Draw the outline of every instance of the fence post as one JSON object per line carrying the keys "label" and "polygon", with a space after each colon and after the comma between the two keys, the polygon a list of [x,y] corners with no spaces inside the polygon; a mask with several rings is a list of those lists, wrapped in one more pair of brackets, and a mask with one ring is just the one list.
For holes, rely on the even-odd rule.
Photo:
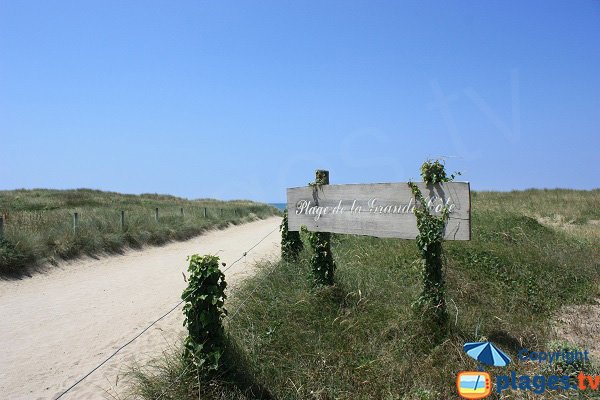
{"label": "fence post", "polygon": [[158,206],[155,210],[155,219],[158,224],[159,221],[159,210]]}
{"label": "fence post", "polygon": [[223,217],[223,210],[221,207],[220,212],[220,217]]}
{"label": "fence post", "polygon": [[75,212],[73,214],[73,232],[76,236],[77,233],[78,227],[78,214],[79,213]]}
{"label": "fence post", "polygon": [[[310,237],[310,242],[315,253],[311,259],[311,263],[316,282],[321,284],[334,285],[334,272],[336,267],[331,250],[331,232],[311,232]],[[320,190],[320,186],[327,185],[329,184],[329,172],[325,170],[316,170],[316,178],[313,186],[313,190],[316,191]],[[315,192],[315,197],[317,197]]]}
{"label": "fence post", "polygon": [[0,216],[0,239],[3,238],[4,234],[4,217],[2,216]]}
{"label": "fence post", "polygon": [[208,217],[207,216],[207,209],[208,208],[204,207],[204,218]]}
{"label": "fence post", "polygon": [[208,372],[219,370],[223,365],[222,355],[225,347],[225,334],[222,322],[227,313],[224,307],[224,302],[227,296],[225,290],[227,285],[224,275],[219,266],[219,258],[213,255],[201,256],[195,254],[188,257],[190,263],[188,269],[188,286],[180,296],[185,303],[183,310],[185,318],[183,324],[188,328],[188,335],[184,341],[184,357],[197,365],[203,365],[202,369]]}
{"label": "fence post", "polygon": [[180,208],[181,216],[183,219],[184,217],[184,211],[183,207]]}
{"label": "fence post", "polygon": [[125,228],[125,211],[123,210],[121,210],[120,222],[121,230],[123,231]]}

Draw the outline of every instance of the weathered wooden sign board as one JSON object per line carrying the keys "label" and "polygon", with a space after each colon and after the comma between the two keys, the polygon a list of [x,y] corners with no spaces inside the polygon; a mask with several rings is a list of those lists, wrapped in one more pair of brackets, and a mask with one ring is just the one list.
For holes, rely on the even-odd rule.
{"label": "weathered wooden sign board", "polygon": [[[414,213],[415,199],[407,183],[380,183],[376,184],[360,184],[311,186],[287,189],[288,227],[289,231],[299,231],[303,225],[310,231],[365,235],[379,237],[414,239],[419,234]],[[471,233],[470,224],[470,188],[468,182],[449,182],[434,185],[418,184],[430,210],[434,215],[439,214],[444,204],[448,206],[450,213],[444,234],[445,240],[470,240]]]}

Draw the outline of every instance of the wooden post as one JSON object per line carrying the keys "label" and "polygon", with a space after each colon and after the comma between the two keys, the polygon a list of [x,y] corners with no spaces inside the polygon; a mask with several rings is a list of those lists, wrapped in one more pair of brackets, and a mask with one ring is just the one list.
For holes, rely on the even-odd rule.
{"label": "wooden post", "polygon": [[183,219],[184,217],[184,211],[183,207],[180,208],[181,216]]}
{"label": "wooden post", "polygon": [[329,183],[329,171],[325,170],[316,170],[316,178],[315,183],[318,185],[328,185]]}
{"label": "wooden post", "polygon": [[207,216],[207,209],[208,208],[204,207],[204,218],[208,217]]}
{"label": "wooden post", "polygon": [[155,211],[155,219],[158,224],[159,221],[159,208],[156,208]]}
{"label": "wooden post", "polygon": [[0,238],[3,238],[4,234],[4,217],[2,216],[0,216]]}
{"label": "wooden post", "polygon": [[77,235],[78,227],[78,213],[76,212],[74,212],[73,217],[73,232],[76,236]]}
{"label": "wooden post", "polygon": [[220,216],[223,217],[223,210],[221,207],[220,212]]}
{"label": "wooden post", "polygon": [[[312,266],[316,281],[321,284],[334,285],[334,272],[336,267],[331,252],[331,233],[327,232],[313,232],[314,238],[312,241],[313,249],[317,256],[311,260]],[[329,183],[329,172],[325,170],[316,170],[315,186],[313,190],[319,190],[319,186],[328,185]]]}
{"label": "wooden post", "polygon": [[125,227],[125,211],[123,210],[121,210],[120,223],[121,230],[124,231]]}

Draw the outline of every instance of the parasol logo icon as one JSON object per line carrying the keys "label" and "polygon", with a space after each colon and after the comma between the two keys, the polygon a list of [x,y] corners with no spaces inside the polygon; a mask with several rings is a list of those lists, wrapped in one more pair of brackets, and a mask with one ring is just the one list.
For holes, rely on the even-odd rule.
{"label": "parasol logo icon", "polygon": [[480,363],[479,369],[482,369],[482,363],[489,366],[502,367],[507,366],[511,361],[510,357],[495,345],[490,342],[470,342],[464,344],[463,349],[469,356]]}
{"label": "parasol logo icon", "polygon": [[[492,385],[489,373],[484,372],[484,366],[495,367],[505,367],[511,363],[511,358],[491,342],[470,342],[464,344],[463,348],[466,354],[478,362],[478,371],[465,371],[459,372],[456,381],[457,392],[463,399],[483,399],[491,394]],[[520,375],[514,370],[507,374],[495,374],[495,391],[500,395],[504,390],[523,391],[529,391],[537,395],[542,394],[547,390],[558,391],[569,391],[573,390],[588,391],[600,390],[600,375],[590,375],[580,371],[575,382],[572,376],[566,374],[560,375]],[[559,362],[570,364],[577,362],[582,363],[589,362],[588,358],[589,350],[582,351],[578,350],[569,351],[565,350],[550,352],[531,352],[527,349],[521,349],[518,353],[518,360],[522,362],[548,363]]]}
{"label": "parasol logo icon", "polygon": [[483,372],[483,365],[494,366],[507,366],[511,361],[510,357],[492,343],[488,342],[469,342],[464,345],[463,350],[472,358],[479,362],[479,371],[463,371],[458,374],[456,382],[457,391],[462,398],[469,399],[483,399],[491,394],[491,380],[490,376],[487,372]]}

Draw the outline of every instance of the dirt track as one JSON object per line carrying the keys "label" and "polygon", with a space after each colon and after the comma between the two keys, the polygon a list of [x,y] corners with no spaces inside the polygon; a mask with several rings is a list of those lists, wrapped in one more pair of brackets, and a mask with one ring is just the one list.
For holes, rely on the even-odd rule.
{"label": "dirt track", "polygon": [[[54,398],[156,319],[177,304],[185,284],[181,273],[186,270],[186,257],[191,254],[217,254],[223,262],[232,263],[267,234],[272,233],[243,259],[226,272],[228,284],[233,287],[245,276],[252,273],[252,266],[257,260],[278,257],[280,236],[277,231],[281,218],[273,217],[268,219],[205,234],[185,242],[177,242],[160,247],[128,252],[124,255],[107,257],[99,260],[79,260],[20,281],[0,281],[0,397],[4,399],[50,399]],[[183,334],[181,311],[176,310],[144,334],[61,399],[103,399],[110,394],[122,394],[124,385],[122,375],[133,362],[142,362],[176,343]]]}

